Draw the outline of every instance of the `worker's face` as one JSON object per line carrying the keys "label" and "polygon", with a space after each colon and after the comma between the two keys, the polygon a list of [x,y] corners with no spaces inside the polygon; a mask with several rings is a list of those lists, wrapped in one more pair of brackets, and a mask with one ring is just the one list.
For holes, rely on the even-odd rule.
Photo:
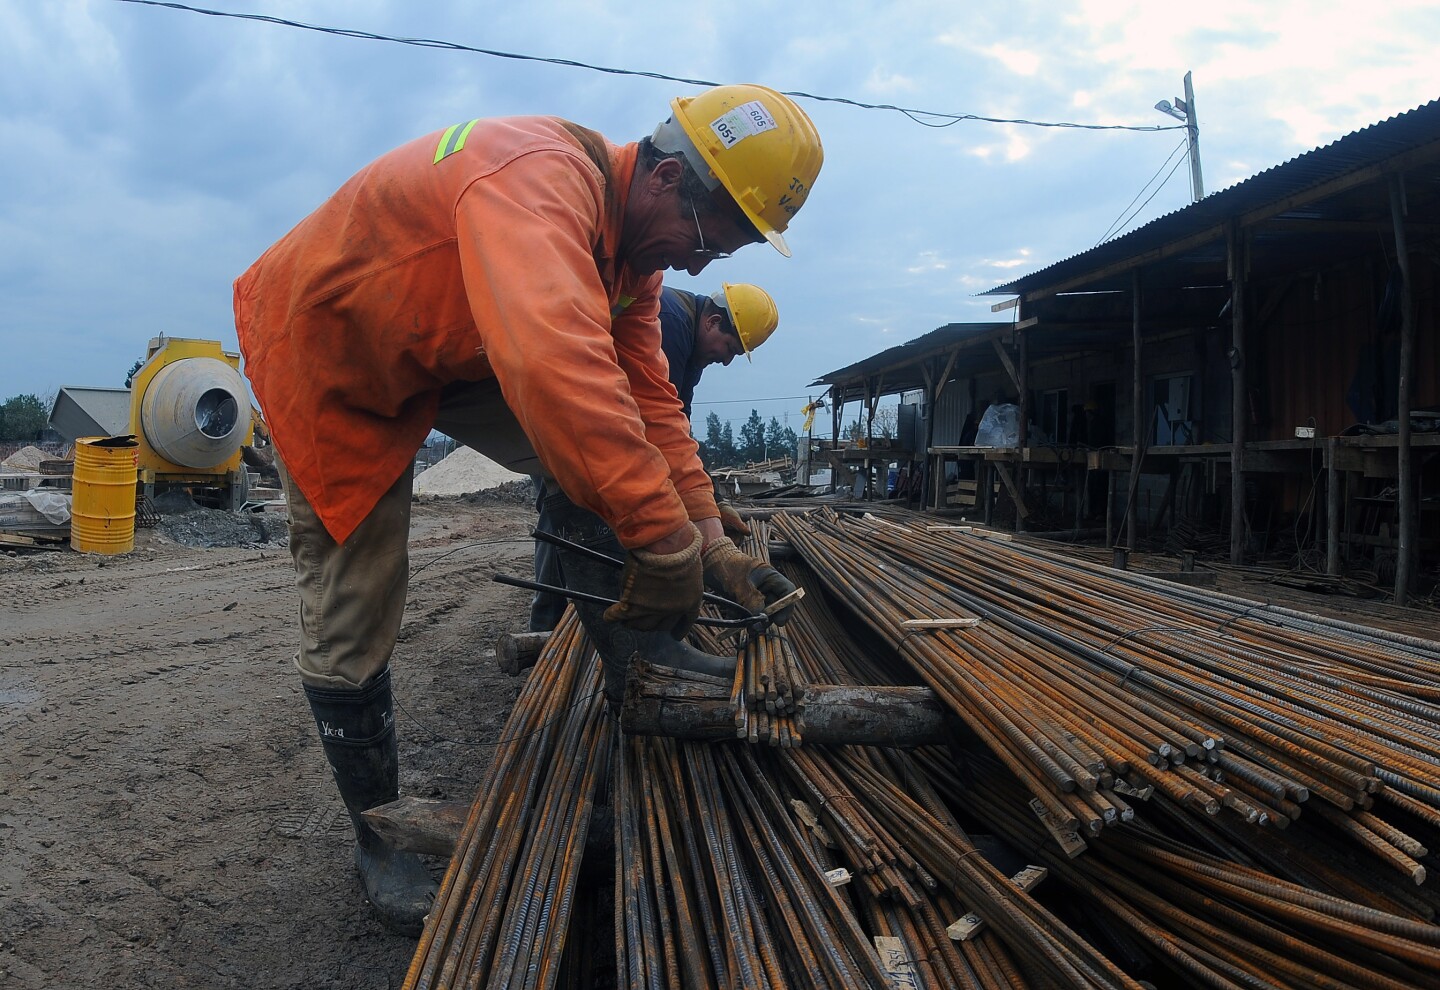
{"label": "worker's face", "polygon": [[712,312],[699,324],[693,360],[701,369],[715,363],[727,366],[737,357],[744,353],[739,337],[726,329],[726,322],[721,314]]}
{"label": "worker's face", "polygon": [[713,203],[697,203],[684,193],[681,183],[684,167],[677,159],[665,159],[640,181],[628,205],[624,233],[623,254],[632,271],[642,276],[668,269],[698,275],[711,261],[726,257],[746,244],[758,242],[761,237],[732,203],[720,208]]}

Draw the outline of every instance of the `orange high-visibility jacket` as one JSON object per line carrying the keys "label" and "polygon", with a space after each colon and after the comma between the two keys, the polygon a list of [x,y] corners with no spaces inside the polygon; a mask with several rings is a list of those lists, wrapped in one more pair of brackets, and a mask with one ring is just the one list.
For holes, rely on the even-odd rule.
{"label": "orange high-visibility jacket", "polygon": [[287,470],[335,540],[344,542],[403,471],[433,426],[443,385],[494,378],[545,466],[571,498],[609,523],[627,547],[645,546],[695,519],[717,517],[712,490],[667,371],[657,316],[661,276],[634,277],[615,257],[639,145],[613,146],[600,135],[554,117],[522,117],[472,121],[409,143],[374,161],[261,256],[234,284],[236,324],[246,369]]}

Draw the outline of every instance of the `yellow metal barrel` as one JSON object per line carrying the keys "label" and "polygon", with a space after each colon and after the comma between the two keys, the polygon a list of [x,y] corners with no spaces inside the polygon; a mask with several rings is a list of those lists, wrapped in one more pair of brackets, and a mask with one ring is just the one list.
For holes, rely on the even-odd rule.
{"label": "yellow metal barrel", "polygon": [[119,554],[131,551],[134,546],[138,442],[134,436],[80,438],[76,441],[71,526],[71,546],[75,551],[104,554]]}

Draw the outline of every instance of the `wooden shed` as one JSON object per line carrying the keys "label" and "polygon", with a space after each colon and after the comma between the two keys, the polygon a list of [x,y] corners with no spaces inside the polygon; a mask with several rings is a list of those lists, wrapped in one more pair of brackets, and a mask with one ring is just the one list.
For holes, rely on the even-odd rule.
{"label": "wooden shed", "polygon": [[[1011,500],[1017,528],[1104,526],[1107,542],[1135,546],[1141,532],[1227,532],[1232,563],[1289,543],[1301,562],[1334,575],[1353,563],[1393,576],[1396,601],[1405,603],[1419,567],[1440,563],[1440,336],[1437,332],[1437,279],[1440,269],[1440,100],[1347,135],[1097,247],[990,290],[1010,322],[950,325],[817,379],[828,387],[837,424],[844,404],[858,400],[872,410],[880,395],[910,392],[922,410],[914,459],[925,466],[925,506],[942,510],[953,499],[957,473],[976,476],[976,511],[992,511],[995,492]],[[975,447],[954,426],[1006,401],[1019,407],[1019,438],[1013,447]]]}

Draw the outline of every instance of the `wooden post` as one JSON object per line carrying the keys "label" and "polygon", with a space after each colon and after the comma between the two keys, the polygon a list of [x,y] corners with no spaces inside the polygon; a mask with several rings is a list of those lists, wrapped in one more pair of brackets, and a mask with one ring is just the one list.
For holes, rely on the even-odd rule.
{"label": "wooden post", "polygon": [[1230,562],[1235,565],[1242,564],[1245,538],[1244,459],[1248,417],[1245,363],[1246,252],[1238,220],[1232,220],[1227,229],[1227,260],[1231,281],[1232,344],[1229,352],[1232,371],[1231,502],[1231,531]]}
{"label": "wooden post", "polygon": [[1144,400],[1142,357],[1141,313],[1142,307],[1141,269],[1137,267],[1132,272],[1132,339],[1133,361],[1132,389],[1133,425],[1133,442],[1131,466],[1130,493],[1125,514],[1127,547],[1133,551],[1137,546],[1136,493],[1139,487],[1141,466],[1147,434],[1147,418],[1143,410]]}
{"label": "wooden post", "polygon": [[1330,575],[1338,575],[1340,571],[1340,540],[1339,529],[1341,496],[1340,473],[1338,466],[1338,440],[1334,437],[1328,437],[1326,443],[1327,473],[1326,506],[1327,525],[1326,534],[1326,573]]}
{"label": "wooden post", "polygon": [[497,663],[503,672],[515,677],[534,666],[540,653],[544,648],[551,634],[547,631],[534,632],[502,633],[498,638],[496,647]]}
{"label": "wooden post", "polygon": [[[797,721],[804,744],[842,744],[908,747],[946,741],[949,726],[948,713],[931,688],[904,686],[864,686],[808,684]],[[631,677],[620,721],[625,734],[661,736],[694,741],[735,740],[735,723],[728,685],[688,681],[665,681]]]}
{"label": "wooden post", "polygon": [[1106,470],[1107,480],[1107,492],[1105,514],[1105,542],[1107,547],[1115,547],[1115,530],[1114,507],[1117,487],[1115,470]]}
{"label": "wooden post", "polygon": [[994,497],[994,479],[991,469],[991,462],[983,457],[975,461],[977,482],[983,484],[984,496],[984,513],[983,518],[985,525],[989,526],[993,524]]}
{"label": "wooden post", "polygon": [[[1029,424],[1031,416],[1029,383],[1028,334],[1025,329],[1018,329],[1019,415],[1019,446],[1021,457],[1016,480],[1019,489],[1015,527],[1016,532],[1025,532],[1027,514],[1024,503],[1024,494],[1030,478],[1029,461],[1025,454],[1029,444]],[[1024,316],[1023,304],[1017,312]]]}
{"label": "wooden post", "polygon": [[1414,371],[1414,328],[1413,295],[1404,216],[1406,211],[1405,192],[1402,175],[1389,175],[1389,195],[1397,258],[1401,281],[1401,332],[1397,399],[1398,443],[1397,447],[1398,529],[1397,564],[1394,589],[1395,605],[1407,605],[1415,552],[1415,517],[1416,513],[1411,444],[1411,387]]}

